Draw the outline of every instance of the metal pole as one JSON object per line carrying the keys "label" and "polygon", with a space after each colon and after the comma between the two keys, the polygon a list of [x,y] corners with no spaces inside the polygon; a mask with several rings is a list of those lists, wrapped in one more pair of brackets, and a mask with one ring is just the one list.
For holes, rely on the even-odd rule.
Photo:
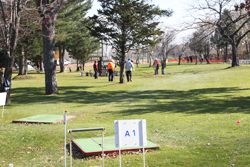
{"label": "metal pole", "polygon": [[102,167],[104,167],[104,130],[102,130]]}
{"label": "metal pole", "polygon": [[145,167],[145,155],[144,146],[144,142],[143,144],[143,167]]}
{"label": "metal pole", "polygon": [[[121,148],[120,137],[120,133],[118,135],[119,149],[119,159],[120,167],[121,167]],[[120,132],[120,128],[119,127],[120,122],[118,120],[118,132]]]}
{"label": "metal pole", "polygon": [[[100,130],[104,131],[106,129],[103,127],[99,128],[93,128],[79,129],[70,129],[69,128],[68,133],[70,133],[70,167],[72,167],[72,140],[71,137],[72,139],[71,134],[72,132],[76,132],[87,131],[91,131]],[[104,138],[103,140],[103,144],[102,145],[104,146]],[[104,155],[104,148],[103,149],[103,157]],[[104,165],[104,159],[103,161],[103,167]],[[104,136],[104,132],[102,135]]]}
{"label": "metal pole", "polygon": [[70,133],[70,167],[72,167],[72,148],[71,135],[71,131]]}
{"label": "metal pole", "polygon": [[66,124],[67,120],[66,117],[67,111],[65,111],[64,120],[64,137],[65,137],[64,141],[64,145],[65,157],[65,167],[66,167]]}
{"label": "metal pole", "polygon": [[142,126],[142,137],[143,151],[143,167],[145,167],[145,147],[147,142],[147,138],[145,141],[146,135],[146,126],[145,129],[144,128],[144,123],[146,125],[146,122],[145,121],[147,120],[143,121],[145,120],[141,120]]}
{"label": "metal pole", "polygon": [[70,132],[76,132],[89,131],[103,130],[104,130],[106,129],[102,127],[100,128],[92,128],[78,129],[73,129],[67,130]]}
{"label": "metal pole", "polygon": [[143,167],[145,167],[145,157],[144,144],[144,137],[143,124],[144,123],[143,120],[141,120],[142,124],[142,137],[143,151]]}

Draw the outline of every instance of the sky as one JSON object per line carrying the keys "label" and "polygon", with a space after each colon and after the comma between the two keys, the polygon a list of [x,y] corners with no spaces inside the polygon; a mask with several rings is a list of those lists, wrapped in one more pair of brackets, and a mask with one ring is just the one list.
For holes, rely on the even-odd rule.
{"label": "sky", "polygon": [[[161,28],[168,27],[180,29],[184,19],[188,14],[186,11],[187,10],[186,8],[187,0],[151,0],[151,3],[155,5],[160,7],[160,9],[172,9],[174,12],[172,16],[173,17],[165,17],[160,19],[159,21],[161,22],[160,26]],[[100,3],[96,1],[98,0],[94,0],[93,3],[92,9],[90,10],[88,15],[98,14],[97,13],[97,9],[99,9],[101,8],[99,4]],[[178,37],[178,40],[180,40],[184,37],[189,35],[192,32],[188,31],[190,32],[185,32],[181,33]]]}

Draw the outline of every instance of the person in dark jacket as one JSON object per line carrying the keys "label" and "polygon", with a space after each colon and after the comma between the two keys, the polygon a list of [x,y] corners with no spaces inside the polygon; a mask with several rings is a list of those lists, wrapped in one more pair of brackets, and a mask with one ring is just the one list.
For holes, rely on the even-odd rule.
{"label": "person in dark jacket", "polygon": [[94,76],[96,80],[97,78],[98,80],[98,67],[97,60],[95,60],[93,67],[93,68],[95,72]]}

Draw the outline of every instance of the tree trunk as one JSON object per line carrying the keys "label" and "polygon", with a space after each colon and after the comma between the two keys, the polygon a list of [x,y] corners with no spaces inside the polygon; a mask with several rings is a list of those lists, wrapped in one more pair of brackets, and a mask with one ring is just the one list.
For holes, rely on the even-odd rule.
{"label": "tree trunk", "polygon": [[55,30],[55,23],[57,14],[50,14],[50,17],[44,17],[43,20],[42,28],[43,34],[43,52],[44,58],[45,78],[45,84],[46,94],[58,94],[57,79],[56,73],[55,54],[54,47],[55,49],[55,42],[54,38],[55,34],[54,28]]}
{"label": "tree trunk", "polygon": [[210,64],[209,59],[209,52],[208,52],[204,55],[205,61],[206,59],[207,64]]}
{"label": "tree trunk", "polygon": [[136,60],[137,67],[138,69],[139,59],[139,55]]}
{"label": "tree trunk", "polygon": [[4,81],[3,83],[4,79],[3,81],[4,74],[2,69],[0,69],[0,92],[4,92]]}
{"label": "tree trunk", "polygon": [[142,65],[144,62],[144,52],[143,50],[142,61]]}
{"label": "tree trunk", "polygon": [[60,68],[60,72],[64,72],[64,61],[65,49],[64,45],[63,47],[59,46],[58,49],[59,47],[59,60]]}
{"label": "tree trunk", "polygon": [[20,54],[19,59],[19,74],[17,75],[25,75],[25,60],[24,47],[22,46],[21,56]]}
{"label": "tree trunk", "polygon": [[82,70],[84,71],[85,62],[84,60],[82,64],[83,66]]}
{"label": "tree trunk", "polygon": [[43,72],[44,71],[43,67],[44,65],[42,60],[42,56],[40,56],[40,72]]}
{"label": "tree trunk", "polygon": [[152,61],[151,56],[149,56],[149,67],[153,66],[152,65],[151,59]]}
{"label": "tree trunk", "polygon": [[[20,18],[15,18],[18,20],[16,24],[17,27],[12,29],[12,31],[10,43],[9,47],[10,49],[9,48],[9,52],[10,53],[6,52],[6,56],[5,63],[6,61],[5,70],[4,77],[8,79],[11,83],[13,68],[13,67],[15,56],[17,45],[18,34],[18,30]],[[7,104],[11,103],[10,94],[10,88],[7,92],[6,104]]]}
{"label": "tree trunk", "polygon": [[245,41],[246,50],[246,54],[248,54],[249,53],[248,48],[248,43],[249,42]]}
{"label": "tree trunk", "polygon": [[205,48],[205,53],[204,57],[208,65],[209,64],[210,64],[209,60],[209,56],[210,50],[209,44],[207,44]]}
{"label": "tree trunk", "polygon": [[217,60],[219,60],[220,55],[219,50],[220,49],[216,49],[217,55]]}
{"label": "tree trunk", "polygon": [[179,61],[178,65],[180,65],[181,57],[181,55],[179,55]]}
{"label": "tree trunk", "polygon": [[121,59],[120,66],[120,83],[125,83],[125,52],[126,51],[122,50],[122,55],[120,61]]}
{"label": "tree trunk", "polygon": [[248,50],[250,50],[250,45],[248,45]]}
{"label": "tree trunk", "polygon": [[25,56],[24,63],[24,75],[27,75],[28,68],[27,59],[27,51],[25,49],[24,56]]}
{"label": "tree trunk", "polygon": [[225,58],[225,62],[227,62],[227,58],[228,48],[228,43],[226,41],[226,51]]}
{"label": "tree trunk", "polygon": [[208,56],[205,56],[205,61],[206,59],[208,65],[209,63],[210,65],[209,58]]}
{"label": "tree trunk", "polygon": [[27,75],[28,68],[27,61],[27,52],[25,49],[22,54],[24,60],[23,61],[23,65],[21,73],[22,72],[21,74],[19,70],[19,75]]}
{"label": "tree trunk", "polygon": [[79,61],[77,57],[77,67],[76,71],[79,71],[78,62]]}
{"label": "tree trunk", "polygon": [[[7,78],[11,83],[12,76],[12,72],[14,60],[15,56],[13,52],[12,53],[12,49],[11,52],[9,56],[6,56],[6,63],[4,77]],[[11,103],[10,96],[10,88],[7,92],[7,96],[6,103],[7,104]]]}
{"label": "tree trunk", "polygon": [[166,61],[166,57],[163,57],[162,64],[162,74],[165,75]]}
{"label": "tree trunk", "polygon": [[240,66],[239,65],[239,61],[237,53],[237,48],[235,44],[233,43],[231,44],[232,48],[232,52],[233,56],[232,63],[232,67]]}

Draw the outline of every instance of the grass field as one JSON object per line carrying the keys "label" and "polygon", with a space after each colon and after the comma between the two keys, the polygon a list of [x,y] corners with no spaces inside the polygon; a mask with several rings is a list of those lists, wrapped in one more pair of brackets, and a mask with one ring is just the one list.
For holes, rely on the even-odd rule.
{"label": "grass field", "polygon": [[[41,124],[12,124],[12,120],[37,115],[63,115],[66,109],[69,115],[77,115],[76,119],[68,121],[67,128],[71,129],[101,127],[106,127],[105,136],[114,136],[114,120],[133,119],[147,119],[147,136],[148,140],[159,145],[160,149],[146,153],[146,166],[153,167],[177,166],[202,167],[238,166],[243,167],[250,166],[250,135],[249,131],[250,119],[250,66],[243,66],[235,68],[228,68],[230,64],[211,64],[193,65],[186,63],[180,66],[175,63],[169,63],[166,69],[166,75],[154,75],[153,68],[149,68],[147,64],[139,66],[133,74],[133,82],[119,84],[119,78],[115,77],[115,82],[109,82],[107,77],[101,77],[97,80],[91,77],[81,77],[79,72],[57,74],[59,95],[45,95],[45,83],[44,74],[32,73],[27,74],[35,78],[26,80],[13,80],[11,92],[11,105],[5,107],[4,118],[0,118],[0,166],[5,167],[12,163],[17,167],[36,167],[53,166],[57,167],[64,166],[64,127],[62,123],[54,125]],[[143,166],[142,154],[122,155],[122,166]],[[93,159],[73,158],[73,166],[96,166],[101,165],[101,158]],[[119,166],[119,158],[105,158],[105,167]],[[93,135],[97,132],[84,132],[76,135]],[[69,165],[69,156],[67,156],[68,163]]]}

